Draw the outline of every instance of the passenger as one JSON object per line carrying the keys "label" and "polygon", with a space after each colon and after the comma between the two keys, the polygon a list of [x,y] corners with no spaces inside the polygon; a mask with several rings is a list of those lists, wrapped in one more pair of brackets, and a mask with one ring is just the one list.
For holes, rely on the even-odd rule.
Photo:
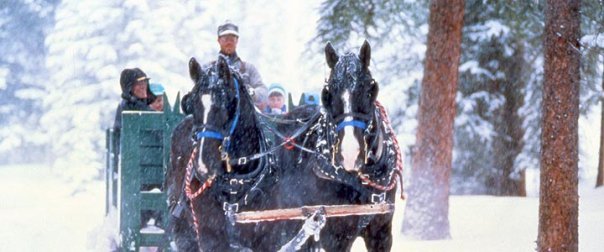
{"label": "passenger", "polygon": [[[134,68],[130,69],[125,69],[121,72],[120,83],[122,93],[121,95],[122,99],[117,109],[114,124],[114,128],[116,140],[116,153],[120,153],[120,143],[122,112],[125,111],[153,111],[149,104],[156,99],[149,86],[149,78],[140,68]],[[161,224],[161,214],[156,211],[146,210],[141,212],[141,224],[144,225],[149,222]],[[141,190],[150,190],[159,186],[156,185],[148,185],[141,188]]]}
{"label": "passenger", "polygon": [[151,104],[149,104],[150,108],[156,111],[163,112],[164,106],[164,99],[163,101],[165,90],[162,84],[160,83],[150,83],[149,86],[152,93],[156,98],[155,99]]}
{"label": "passenger", "polygon": [[120,84],[122,92],[121,97],[122,99],[117,108],[114,123],[114,130],[118,132],[118,135],[122,128],[121,121],[122,117],[121,115],[123,111],[153,111],[149,106],[149,103],[154,100],[155,96],[151,92],[148,81],[150,79],[140,68],[133,68],[131,69],[124,69],[121,73],[120,80]]}
{"label": "passenger", "polygon": [[317,93],[315,93],[309,92],[304,95],[304,104],[307,105],[319,105],[320,97]]}
{"label": "passenger", "polygon": [[[219,55],[225,57],[230,67],[238,71],[243,79],[243,84],[248,86],[249,90],[253,90],[253,98],[255,103],[261,102],[259,101],[260,97],[266,97],[267,90],[257,69],[253,64],[244,61],[238,56],[236,51],[239,37],[238,26],[227,20],[224,24],[220,25],[217,30],[217,41],[220,47]],[[183,97],[182,106],[183,111],[187,114],[192,113],[192,105],[189,100],[190,94],[189,93]],[[203,68],[207,68],[214,64],[215,60],[205,64]]]}
{"label": "passenger", "polygon": [[269,93],[268,98],[268,108],[265,109],[266,113],[274,115],[283,114],[287,112],[286,102],[286,94],[285,89],[279,83],[274,83],[270,85],[268,93]]}

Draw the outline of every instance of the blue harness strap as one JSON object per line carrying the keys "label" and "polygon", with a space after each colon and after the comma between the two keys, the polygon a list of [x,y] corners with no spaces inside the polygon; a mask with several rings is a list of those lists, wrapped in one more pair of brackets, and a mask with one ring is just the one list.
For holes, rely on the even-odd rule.
{"label": "blue harness strap", "polygon": [[211,138],[220,140],[224,139],[224,137],[221,133],[214,131],[204,131],[200,132],[197,132],[196,135],[197,140],[199,140],[203,138]]}
{"label": "blue harness strap", "polygon": [[235,117],[234,118],[229,131],[229,137],[225,142],[224,144],[225,150],[229,150],[230,144],[230,136],[234,134],[233,133],[238,122],[240,114],[240,99],[239,84],[237,78],[233,78],[235,87],[236,97],[237,102],[236,109]]}
{"label": "blue harness strap", "polygon": [[358,120],[351,120],[349,121],[343,121],[338,124],[336,128],[336,132],[338,132],[347,126],[351,126],[359,128],[364,130],[365,129],[367,128],[367,124],[365,122]]}
{"label": "blue harness strap", "polygon": [[229,135],[232,135],[238,122],[240,114],[240,107],[239,105],[240,101],[240,97],[239,86],[237,78],[233,78],[235,87],[237,104],[235,118],[234,116],[233,122],[231,126],[229,131]]}

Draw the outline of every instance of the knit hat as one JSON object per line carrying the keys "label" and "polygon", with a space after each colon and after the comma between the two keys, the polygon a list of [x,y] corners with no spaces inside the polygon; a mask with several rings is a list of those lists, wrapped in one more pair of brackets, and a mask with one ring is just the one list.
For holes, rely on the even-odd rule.
{"label": "knit hat", "polygon": [[218,29],[217,33],[218,37],[225,35],[234,35],[238,37],[239,37],[238,28],[237,26],[228,20],[224,22],[226,23],[219,26]]}
{"label": "knit hat", "polygon": [[278,83],[274,83],[270,85],[268,91],[268,95],[269,97],[272,96],[279,94],[284,97],[286,96],[286,94],[285,90],[282,86],[282,85]]}
{"label": "knit hat", "polygon": [[142,70],[138,68],[135,68],[133,69],[134,73],[135,81],[148,80],[150,79]]}
{"label": "knit hat", "polygon": [[160,96],[164,94],[165,92],[165,90],[162,84],[160,83],[152,83],[148,85],[152,93],[156,96]]}

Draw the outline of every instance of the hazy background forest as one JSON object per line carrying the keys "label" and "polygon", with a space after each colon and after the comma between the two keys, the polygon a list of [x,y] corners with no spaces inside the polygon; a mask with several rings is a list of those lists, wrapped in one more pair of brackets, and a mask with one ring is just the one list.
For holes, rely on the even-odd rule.
{"label": "hazy background forest", "polygon": [[[415,139],[416,115],[428,23],[428,1],[318,1],[184,1],[109,0],[105,1],[55,0],[7,0],[0,3],[0,164],[31,163],[52,163],[54,171],[76,185],[91,180],[102,180],[105,142],[104,129],[112,125],[116,106],[120,99],[119,74],[123,68],[139,66],[155,81],[164,83],[172,101],[178,92],[187,92],[192,85],[187,72],[187,61],[193,56],[203,61],[215,59],[218,48],[215,31],[218,24],[229,18],[240,26],[241,35],[238,52],[242,58],[255,64],[262,75],[265,83],[281,82],[296,97],[303,91],[317,92],[323,84],[328,72],[323,53],[324,44],[330,40],[340,52],[357,51],[363,40],[368,40],[372,47],[372,73],[380,85],[379,99],[387,106],[406,157],[410,157]],[[535,186],[535,173],[539,168],[541,93],[543,78],[543,49],[544,1],[491,1],[469,0],[465,5],[462,51],[455,123],[451,191],[455,194],[526,195],[527,184]],[[580,178],[594,184],[597,169],[604,58],[604,5],[601,0],[584,0],[581,11],[581,58]],[[537,189],[528,187],[528,193],[535,193]]]}
{"label": "hazy background forest", "polygon": [[[580,0],[580,35],[577,43],[573,34],[564,36],[565,27],[549,22],[558,3],[575,4],[579,1],[523,1],[451,1],[369,0],[248,1],[54,0],[0,0],[0,173],[3,185],[0,189],[0,222],[7,223],[0,236],[9,238],[0,242],[0,250],[15,251],[45,250],[80,251],[104,245],[115,226],[103,212],[105,149],[105,129],[112,125],[116,106],[120,100],[119,74],[123,68],[140,67],[156,82],[164,83],[171,102],[180,93],[189,91],[192,85],[186,64],[192,56],[203,62],[214,60],[217,55],[216,26],[228,19],[240,26],[239,56],[257,66],[266,84],[280,82],[296,98],[303,92],[319,92],[330,70],[325,63],[323,48],[329,40],[339,52],[357,52],[364,39],[372,45],[371,72],[380,86],[379,100],[387,107],[405,157],[405,183],[409,200],[396,202],[394,226],[405,226],[401,219],[422,222],[414,213],[412,188],[416,180],[421,195],[439,191],[447,192],[443,201],[430,201],[419,208],[439,204],[447,211],[436,217],[446,217],[446,234],[438,239],[451,240],[425,243],[408,240],[413,234],[394,229],[394,250],[433,251],[523,251],[534,249],[539,224],[539,238],[543,236],[544,209],[555,211],[554,206],[572,204],[572,219],[576,225],[565,225],[576,232],[572,236],[575,245],[579,228],[582,251],[598,251],[603,217],[602,189],[592,189],[604,166],[600,153],[604,79],[604,0]],[[565,180],[544,179],[539,189],[539,170],[553,171],[541,163],[554,160],[545,156],[548,139],[571,139],[565,134],[542,136],[541,131],[547,132],[543,101],[552,103],[558,97],[542,90],[563,82],[543,72],[551,65],[552,46],[544,47],[544,41],[567,42],[580,56],[580,71],[569,67],[568,78],[580,76],[580,103],[578,160],[580,197],[572,190],[557,190],[572,194],[568,197],[553,198],[544,204],[548,190],[557,191],[551,183]],[[422,179],[411,179],[411,167],[422,167],[421,162],[411,163],[424,152],[420,134],[428,125],[435,132],[444,128],[438,119],[418,121],[418,115],[426,115],[433,111],[443,112],[439,116],[454,114],[452,160],[439,170],[447,174],[445,183],[421,185]],[[439,6],[441,21],[459,20],[450,26],[461,27],[461,8],[447,8],[464,5],[460,50],[456,41],[443,39],[461,52],[459,67],[451,61],[453,74],[426,70],[424,63],[437,61],[426,40],[447,33],[429,21],[430,7]],[[425,90],[447,90],[447,100],[456,106],[428,106],[443,97],[427,97]],[[561,170],[571,189],[575,189],[575,162],[571,170]],[[574,144],[569,144],[568,153],[559,152],[554,155],[575,161]],[[571,128],[575,130],[574,114],[559,110],[554,116],[572,118]],[[452,76],[451,87],[448,91],[441,81]],[[29,237],[39,233],[42,238],[30,243]],[[574,106],[559,101],[560,108]],[[425,80],[435,76],[443,78],[436,81]],[[568,239],[554,228],[560,239]],[[544,56],[545,48],[549,51],[547,63]],[[561,8],[563,13],[577,8]],[[448,180],[449,163],[452,171]]]}

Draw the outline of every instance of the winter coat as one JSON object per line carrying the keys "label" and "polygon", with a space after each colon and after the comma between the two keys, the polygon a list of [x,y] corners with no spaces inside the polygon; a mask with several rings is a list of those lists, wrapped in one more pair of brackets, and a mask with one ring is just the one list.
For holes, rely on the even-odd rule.
{"label": "winter coat", "polygon": [[[240,59],[236,53],[227,56],[221,53],[220,55],[226,58],[229,65],[230,66],[239,72],[243,80],[243,84],[253,87],[255,93],[262,93],[266,98],[267,94],[267,88],[263,82],[261,77],[258,71],[254,65],[248,62],[245,62]],[[207,67],[213,63],[212,62],[206,65]]]}
{"label": "winter coat", "polygon": [[273,115],[277,115],[286,114],[287,112],[287,110],[286,105],[284,105],[279,109],[271,108],[268,106],[262,111],[264,114]]}
{"label": "winter coat", "polygon": [[122,112],[125,111],[154,111],[149,107],[147,99],[141,100],[142,99],[137,99],[133,101],[129,100],[122,99],[117,108],[116,111],[115,119],[113,128],[117,131],[120,131],[122,127],[121,121],[122,117]]}

